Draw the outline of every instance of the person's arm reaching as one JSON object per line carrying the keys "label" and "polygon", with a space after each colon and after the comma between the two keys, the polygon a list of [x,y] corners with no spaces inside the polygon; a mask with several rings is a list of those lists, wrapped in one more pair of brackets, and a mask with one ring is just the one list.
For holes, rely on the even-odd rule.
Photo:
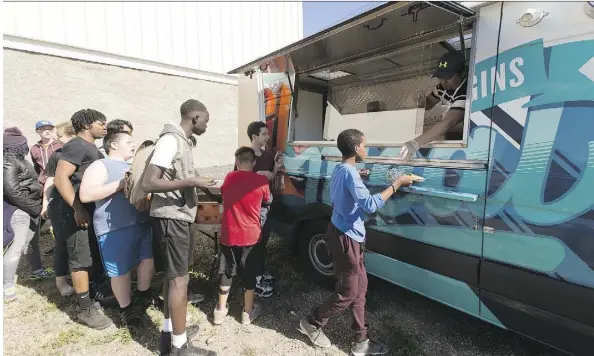
{"label": "person's arm reaching", "polygon": [[390,186],[380,193],[372,195],[364,184],[360,177],[357,177],[350,173],[346,181],[348,185],[350,193],[362,209],[367,213],[373,213],[384,206],[386,201],[401,187],[412,184],[412,179],[410,176],[404,175],[395,180]]}
{"label": "person's arm reaching", "polygon": [[43,197],[41,215],[43,219],[47,218],[47,211],[49,204],[49,200],[53,192],[54,186],[54,177],[49,176],[51,177],[47,177],[46,181],[43,188]]}
{"label": "person's arm reaching", "polygon": [[177,139],[171,135],[164,135],[157,141],[153,155],[149,164],[145,171],[142,183],[143,189],[149,193],[161,193],[174,191],[190,187],[195,187],[201,189],[206,189],[213,184],[213,180],[209,178],[196,177],[179,180],[170,180],[162,179],[167,168],[169,168],[177,151]]}
{"label": "person's arm reaching", "polygon": [[419,146],[422,146],[432,142],[438,138],[444,135],[452,128],[456,125],[464,120],[464,110],[456,108],[451,108],[446,114],[443,119],[434,125],[425,132],[415,139]]}
{"label": "person's arm reaching", "polygon": [[94,202],[108,197],[123,189],[125,180],[124,178],[116,181],[105,184],[108,178],[108,172],[104,164],[100,161],[95,161],[86,170],[82,180],[79,195],[81,202],[84,203]]}

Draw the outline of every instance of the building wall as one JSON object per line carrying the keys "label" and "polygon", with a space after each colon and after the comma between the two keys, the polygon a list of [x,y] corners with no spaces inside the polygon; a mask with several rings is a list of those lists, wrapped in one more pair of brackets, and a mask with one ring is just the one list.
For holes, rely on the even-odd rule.
{"label": "building wall", "polygon": [[2,9],[5,35],[95,51],[209,72],[225,73],[257,58],[301,39],[303,35],[302,2],[3,2]]}
{"label": "building wall", "polygon": [[179,107],[186,100],[192,98],[202,101],[210,111],[210,120],[207,132],[198,139],[198,145],[194,155],[197,166],[202,167],[229,165],[233,163],[233,153],[237,146],[237,85],[213,82],[131,69],[14,50],[4,48],[4,127],[17,125],[25,133],[31,144],[38,139],[34,131],[34,122],[43,119],[59,122],[69,120],[73,113],[84,108],[94,108],[106,114],[108,120],[119,118],[131,121],[134,127],[134,140],[139,143],[146,139],[155,139],[166,122],[179,120]]}

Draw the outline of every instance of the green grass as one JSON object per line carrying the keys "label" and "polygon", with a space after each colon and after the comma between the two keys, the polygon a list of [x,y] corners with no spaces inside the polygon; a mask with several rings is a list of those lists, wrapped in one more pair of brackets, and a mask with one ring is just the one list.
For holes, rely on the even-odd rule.
{"label": "green grass", "polygon": [[242,350],[242,356],[257,356],[257,349],[256,349],[252,347],[247,347]]}
{"label": "green grass", "polygon": [[69,344],[73,344],[78,342],[85,334],[81,326],[76,325],[66,330],[62,331],[57,335],[56,339],[47,344],[44,348],[49,350],[56,349],[63,347]]}

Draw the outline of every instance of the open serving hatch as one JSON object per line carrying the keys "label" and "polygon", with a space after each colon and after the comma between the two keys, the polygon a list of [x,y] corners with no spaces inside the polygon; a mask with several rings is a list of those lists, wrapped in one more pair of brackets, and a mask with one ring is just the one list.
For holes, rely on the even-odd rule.
{"label": "open serving hatch", "polygon": [[[419,108],[418,93],[428,94],[438,82],[431,75],[437,67],[439,58],[449,51],[463,50],[468,61],[471,57],[475,12],[455,2],[392,2],[376,8],[279,50],[234,70],[229,73],[250,75],[259,72],[264,76],[274,76],[282,79],[291,90],[292,100],[288,131],[288,141],[290,145],[311,146],[334,146],[337,134],[345,128],[358,128],[366,134],[368,146],[383,147],[397,147],[422,133],[432,118],[441,117],[440,106],[430,112]],[[458,138],[446,137],[429,145],[433,147],[464,147],[467,141],[469,102],[466,117]]]}

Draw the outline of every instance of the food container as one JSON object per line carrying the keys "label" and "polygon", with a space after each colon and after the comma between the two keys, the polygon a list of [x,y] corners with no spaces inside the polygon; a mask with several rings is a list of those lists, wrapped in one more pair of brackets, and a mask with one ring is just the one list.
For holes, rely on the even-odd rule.
{"label": "food container", "polygon": [[[198,190],[197,194],[198,200],[197,212],[195,220],[196,224],[207,225],[220,225],[222,221],[222,217],[223,205],[212,197],[199,190]],[[210,190],[213,196],[220,198],[220,186],[222,182],[216,181],[216,184]]]}
{"label": "food container", "polygon": [[221,224],[222,212],[222,204],[215,202],[199,202],[198,205],[197,213],[195,222],[199,224],[208,225],[216,225]]}

